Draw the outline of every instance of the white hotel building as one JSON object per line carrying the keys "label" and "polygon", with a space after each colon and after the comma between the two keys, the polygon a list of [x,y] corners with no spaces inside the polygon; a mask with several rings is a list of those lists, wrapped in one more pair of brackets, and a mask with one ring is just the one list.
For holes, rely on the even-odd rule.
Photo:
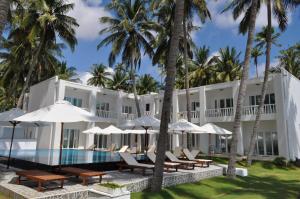
{"label": "white hotel building", "polygon": [[[118,126],[137,117],[133,94],[129,94],[122,91],[115,91],[62,80],[54,77],[31,87],[25,106],[29,112],[52,104],[57,100],[64,99],[102,118],[103,122],[94,124],[82,123],[65,124],[65,129],[63,145],[66,148],[87,148],[93,144],[100,148],[109,146],[112,141],[105,136],[91,135],[80,133],[94,125],[105,127],[111,124]],[[283,70],[280,74],[274,74],[269,78],[266,98],[261,120],[256,147],[256,154],[260,156],[283,156],[290,159],[300,158],[300,81],[287,72]],[[239,81],[222,83],[198,87],[190,89],[192,114],[192,122],[199,125],[211,122],[232,131],[234,118],[235,107],[239,86]],[[242,123],[238,138],[238,153],[242,155],[246,154],[250,140],[250,136],[252,132],[259,96],[261,91],[262,79],[249,79],[247,83],[247,91],[242,112]],[[34,130],[27,130],[23,133],[16,133],[16,138],[14,144],[14,149],[27,149],[31,148],[44,149],[58,149],[61,129],[60,123]],[[142,113],[160,118],[163,98],[163,92],[138,96]],[[186,105],[185,90],[175,90],[173,94],[172,115],[171,119],[174,123],[178,119],[186,117]],[[212,135],[210,141],[216,153],[227,153],[230,149],[229,144],[231,137]],[[208,153],[209,143],[209,136],[205,134],[193,135],[191,147],[199,149],[204,153]],[[119,148],[122,144],[133,145],[136,136],[124,135],[115,135],[112,140]],[[7,148],[10,137],[3,128],[0,134],[0,148]],[[169,139],[169,146],[174,147],[180,144],[181,136],[177,135]],[[155,143],[155,136],[151,136],[150,144]]]}

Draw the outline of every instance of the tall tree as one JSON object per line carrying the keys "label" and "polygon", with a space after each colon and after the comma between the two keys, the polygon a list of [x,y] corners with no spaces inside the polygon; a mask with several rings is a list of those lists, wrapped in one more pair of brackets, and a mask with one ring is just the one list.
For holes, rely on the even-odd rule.
{"label": "tall tree", "polygon": [[59,63],[55,70],[55,74],[60,78],[58,79],[69,80],[70,80],[77,75],[76,70],[76,68],[74,67],[68,67],[66,62],[64,61],[60,63]]}
{"label": "tall tree", "polygon": [[112,76],[111,81],[109,78],[107,85],[108,88],[114,90],[122,90],[129,91],[129,85],[128,80],[129,82],[129,77],[127,73],[123,68],[124,67],[116,67]]}
{"label": "tall tree", "polygon": [[109,57],[109,65],[112,66],[115,61],[117,56],[121,55],[123,64],[124,62],[129,69],[130,67],[130,72],[138,117],[140,117],[141,113],[138,99],[137,95],[136,84],[136,70],[140,68],[141,62],[141,54],[143,49],[148,56],[152,57],[153,51],[151,43],[155,38],[152,32],[153,31],[157,30],[158,26],[154,22],[150,21],[147,11],[145,7],[145,1],[141,0],[133,0],[135,1],[128,0],[120,1],[114,0],[106,6],[108,9],[114,12],[114,17],[101,17],[100,22],[108,25],[108,27],[101,30],[99,34],[109,34],[99,43],[97,47],[98,49],[102,47],[107,45],[112,44],[111,51]]}
{"label": "tall tree", "polygon": [[158,88],[158,82],[149,74],[145,74],[140,77],[138,81],[137,88],[138,92],[140,95],[147,94],[150,92],[157,92]]}
{"label": "tall tree", "polygon": [[181,0],[176,0],[175,16],[174,20],[174,24],[171,31],[172,33],[171,40],[169,48],[166,69],[166,82],[163,103],[161,119],[160,131],[158,139],[157,158],[155,164],[155,170],[152,182],[151,191],[160,191],[162,187],[163,174],[164,168],[165,155],[166,147],[166,141],[168,130],[168,125],[170,117],[171,108],[173,91],[174,87],[176,70],[176,61],[179,50],[178,48],[180,33],[181,35],[184,12],[184,2]]}
{"label": "tall tree", "polygon": [[0,0],[0,36],[2,36],[3,30],[7,22],[7,18],[10,4],[10,0]]}
{"label": "tall tree", "polygon": [[[265,52],[266,58],[264,77],[261,92],[259,105],[256,112],[256,116],[252,133],[248,152],[247,157],[247,162],[250,166],[252,162],[252,157],[255,147],[256,140],[261,116],[263,109],[267,88],[267,84],[269,77],[270,66],[271,54],[271,50],[272,44],[277,45],[276,40],[279,36],[279,34],[272,34],[275,32],[272,26],[272,13],[276,18],[279,24],[279,28],[283,31],[287,28],[288,20],[287,13],[288,7],[293,7],[294,5],[293,1],[277,0],[276,1],[266,0],[267,12],[267,27],[263,29],[262,33],[258,33],[258,41],[259,41],[258,45],[265,46],[266,50]],[[273,1],[273,6],[271,5]]]}
{"label": "tall tree", "polygon": [[188,45],[187,43],[188,41],[187,36],[188,38],[187,29],[187,20],[192,21],[193,19],[193,14],[195,11],[198,15],[202,23],[204,23],[205,22],[207,18],[211,18],[210,13],[207,7],[206,0],[200,0],[196,1],[192,0],[184,0],[184,7],[183,30],[183,45],[184,51],[183,55],[185,70],[185,80],[186,98],[186,102],[187,118],[190,123],[191,121],[191,104],[190,100],[189,81],[189,75],[188,54]]}
{"label": "tall tree", "polygon": [[56,44],[57,38],[59,38],[63,41],[70,46],[72,51],[77,43],[75,35],[75,29],[78,25],[75,19],[65,14],[73,8],[73,4],[66,3],[62,0],[40,0],[38,1],[29,1],[24,17],[20,19],[21,23],[20,29],[25,29],[29,31],[27,36],[33,48],[32,57],[30,63],[30,67],[26,76],[25,82],[18,101],[17,107],[21,108],[23,101],[24,95],[30,84],[33,72],[37,67],[38,59],[43,51],[43,49],[47,48],[51,43]]}
{"label": "tall tree", "polygon": [[[238,140],[237,135],[240,131],[241,127],[241,114],[243,103],[246,93],[246,84],[245,82],[248,77],[250,60],[251,56],[252,45],[254,37],[256,20],[257,14],[258,0],[253,0],[250,2],[245,0],[247,3],[243,4],[244,2],[238,0],[234,0],[224,11],[229,9],[233,9],[233,16],[235,20],[242,14],[241,10],[246,10],[245,14],[240,24],[239,28],[241,33],[245,33],[248,32],[247,43],[246,45],[245,56],[243,64],[243,68],[238,95],[235,114],[233,130],[231,145],[231,152],[230,152],[228,165],[227,174],[230,177],[235,177],[235,172],[236,168],[235,168],[237,152],[237,144]],[[248,21],[248,26],[244,26],[245,21]]]}
{"label": "tall tree", "polygon": [[263,53],[260,48],[256,47],[252,49],[251,56],[253,59],[256,69],[256,77],[257,79],[259,75],[258,74],[258,56],[259,58],[262,54],[263,56]]}
{"label": "tall tree", "polygon": [[[300,79],[300,48],[296,45],[284,50],[282,50],[280,51],[280,55],[278,56],[279,62],[279,66],[282,67],[289,72],[299,79]],[[278,71],[276,67],[275,72]]]}
{"label": "tall tree", "polygon": [[112,74],[107,71],[107,67],[105,65],[101,64],[95,64],[92,66],[92,70],[91,72],[92,76],[89,80],[88,78],[88,85],[98,86],[102,87],[106,87],[106,85],[109,79],[108,80],[108,76]]}

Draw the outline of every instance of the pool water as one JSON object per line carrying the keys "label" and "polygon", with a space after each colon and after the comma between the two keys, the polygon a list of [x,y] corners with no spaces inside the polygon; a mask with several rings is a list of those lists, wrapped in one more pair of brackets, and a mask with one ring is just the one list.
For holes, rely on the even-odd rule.
{"label": "pool water", "polygon": [[[74,149],[63,149],[62,156],[62,165],[83,164],[97,163],[116,162],[120,162],[120,155],[116,152],[93,151],[82,150]],[[17,159],[38,163],[53,166],[59,165],[59,149],[56,150],[40,149],[37,150],[12,150],[11,157]],[[0,156],[8,157],[9,151],[7,150],[0,150]],[[137,157],[140,158],[142,157]]]}

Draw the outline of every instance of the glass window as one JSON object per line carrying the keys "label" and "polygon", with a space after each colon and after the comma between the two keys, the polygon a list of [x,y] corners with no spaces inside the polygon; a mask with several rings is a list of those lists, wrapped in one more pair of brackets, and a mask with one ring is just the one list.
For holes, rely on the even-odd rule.
{"label": "glass window", "polygon": [[133,110],[132,112],[132,107],[130,106],[122,106],[122,113],[132,114]]}
{"label": "glass window", "polygon": [[192,111],[196,111],[198,107],[199,108],[200,107],[200,103],[198,102],[192,102]]}
{"label": "glass window", "polygon": [[272,136],[273,146],[273,155],[279,155],[278,145],[278,141],[277,132],[272,132]]}
{"label": "glass window", "polygon": [[150,111],[150,104],[148,104],[150,103],[146,104],[146,111]]}
{"label": "glass window", "polygon": [[234,107],[233,106],[233,99],[231,98],[227,98],[226,101],[226,108]]}
{"label": "glass window", "polygon": [[78,148],[79,140],[79,130],[77,129],[64,129],[63,142],[63,148]]}
{"label": "glass window", "polygon": [[82,99],[73,97],[69,97],[67,96],[63,98],[65,99],[64,100],[68,101],[69,102],[73,105],[78,107],[82,107]]}
{"label": "glass window", "polygon": [[272,139],[272,134],[270,132],[266,132],[265,134],[265,138],[266,152],[265,154],[267,155],[271,155],[273,154]]}
{"label": "glass window", "polygon": [[259,132],[257,138],[258,153],[260,155],[264,155],[264,134],[261,132]]}
{"label": "glass window", "polygon": [[98,103],[96,107],[98,107],[96,108],[102,111],[109,111],[109,103],[103,102],[102,103]]}
{"label": "glass window", "polygon": [[225,108],[225,101],[226,100],[222,99],[220,101],[220,108]]}
{"label": "glass window", "polygon": [[276,94],[272,93],[268,96],[270,96],[270,104],[275,104],[275,95]]}

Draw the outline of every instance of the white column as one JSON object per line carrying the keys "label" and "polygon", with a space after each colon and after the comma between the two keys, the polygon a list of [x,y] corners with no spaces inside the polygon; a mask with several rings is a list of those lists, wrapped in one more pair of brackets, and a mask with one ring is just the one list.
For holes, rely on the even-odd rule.
{"label": "white column", "polygon": [[[96,111],[97,97],[97,92],[96,90],[92,90],[91,92],[90,90],[89,101],[89,106],[88,108],[91,114],[96,115]],[[94,144],[94,135],[90,134],[85,134],[85,138],[86,142],[85,144],[85,148],[87,148]],[[95,126],[95,123],[87,123],[87,129],[91,128]]]}
{"label": "white column", "polygon": [[237,146],[237,153],[240,155],[244,155],[244,151],[243,136],[243,122],[241,122],[241,126],[238,132],[237,133],[237,141],[238,139]]}
{"label": "white column", "polygon": [[122,108],[124,93],[123,91],[118,91],[118,93],[116,103],[116,107],[115,111],[116,109],[117,123],[118,121],[117,125],[121,125],[124,121],[122,119]]}
{"label": "white column", "polygon": [[206,108],[206,96],[205,87],[203,86],[199,88],[199,94],[200,110],[200,116],[199,121],[200,125],[204,125],[206,122],[205,112]]}

